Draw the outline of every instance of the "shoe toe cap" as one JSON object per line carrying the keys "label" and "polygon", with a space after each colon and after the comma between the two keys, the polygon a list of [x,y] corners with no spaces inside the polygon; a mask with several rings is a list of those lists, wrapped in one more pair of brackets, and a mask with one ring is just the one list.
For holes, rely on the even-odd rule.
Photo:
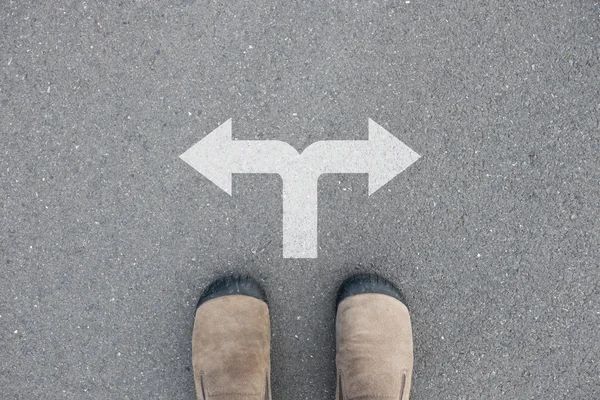
{"label": "shoe toe cap", "polygon": [[384,294],[395,298],[406,305],[405,298],[397,287],[389,281],[375,274],[360,274],[349,277],[345,280],[340,287],[337,297],[337,306],[345,299],[351,296],[360,294],[373,293]]}
{"label": "shoe toe cap", "polygon": [[197,307],[212,299],[224,296],[233,295],[243,295],[253,297],[263,301],[267,302],[265,292],[261,285],[255,280],[247,276],[234,275],[221,278],[213,282],[205,289],[198,302]]}

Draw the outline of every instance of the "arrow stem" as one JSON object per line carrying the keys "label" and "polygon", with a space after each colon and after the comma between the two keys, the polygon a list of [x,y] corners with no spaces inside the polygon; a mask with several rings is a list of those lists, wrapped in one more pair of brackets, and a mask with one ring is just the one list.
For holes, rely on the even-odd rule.
{"label": "arrow stem", "polygon": [[283,258],[317,258],[318,252],[318,226],[317,228],[318,216],[317,208],[318,200],[318,176],[309,171],[306,173],[299,173],[282,175],[283,187]]}

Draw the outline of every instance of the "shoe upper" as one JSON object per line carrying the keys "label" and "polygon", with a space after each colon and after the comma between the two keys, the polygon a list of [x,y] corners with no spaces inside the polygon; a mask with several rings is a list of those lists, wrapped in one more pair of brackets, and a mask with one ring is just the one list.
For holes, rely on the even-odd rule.
{"label": "shoe upper", "polygon": [[346,400],[371,398],[408,400],[411,383],[413,363],[413,354],[412,331],[409,313],[407,307],[395,297],[379,293],[363,293],[344,298],[337,306],[336,329],[337,400]]}
{"label": "shoe upper", "polygon": [[245,399],[270,400],[270,327],[268,306],[263,300],[249,296],[236,294],[213,298],[204,302],[197,308],[192,341],[192,357],[197,396],[199,400],[240,400]]}

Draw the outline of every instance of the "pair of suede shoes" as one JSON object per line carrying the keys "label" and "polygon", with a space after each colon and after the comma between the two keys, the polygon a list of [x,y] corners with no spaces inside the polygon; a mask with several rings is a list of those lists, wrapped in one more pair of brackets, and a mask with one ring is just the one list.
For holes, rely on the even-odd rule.
{"label": "pair of suede shoes", "polygon": [[[216,280],[205,290],[198,303],[195,318],[192,343],[192,359],[196,392],[199,400],[271,400],[270,370],[270,317],[264,289],[254,280],[248,277],[232,276]],[[347,279],[340,287],[337,300],[336,335],[337,400],[373,399],[378,400],[409,400],[413,365],[413,348],[411,322],[408,310],[398,289],[388,281],[375,275],[357,275]]]}

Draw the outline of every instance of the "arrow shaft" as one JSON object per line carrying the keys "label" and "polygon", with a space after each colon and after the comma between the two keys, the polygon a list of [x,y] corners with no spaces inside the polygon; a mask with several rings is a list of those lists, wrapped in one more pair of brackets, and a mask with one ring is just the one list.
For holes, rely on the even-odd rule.
{"label": "arrow shaft", "polygon": [[369,173],[370,146],[368,141],[323,141],[312,144],[306,150],[300,154],[291,146],[285,142],[275,141],[232,141],[229,151],[223,152],[226,158],[230,173],[276,173],[282,176],[293,176],[309,170],[315,176],[326,173]]}
{"label": "arrow shaft", "polygon": [[231,142],[227,157],[227,162],[230,173],[277,173],[283,175],[299,156],[297,151],[290,145],[284,142],[278,141],[247,141],[237,140]]}
{"label": "arrow shaft", "polygon": [[276,173],[282,177],[283,223],[283,257],[288,258],[316,258],[318,253],[318,178],[322,173],[369,173],[370,145],[368,141],[323,141],[312,144],[303,153],[298,154],[294,148],[284,142],[272,141],[233,141],[227,157],[229,169],[232,173]]}
{"label": "arrow shaft", "polygon": [[311,144],[301,155],[302,163],[306,167],[310,166],[321,174],[328,173],[369,173],[370,142],[366,141],[360,141],[322,141]]}
{"label": "arrow shaft", "polygon": [[318,177],[324,173],[367,173],[369,165],[364,153],[369,149],[368,141],[325,141],[312,144],[300,155],[289,145],[283,142],[271,141],[233,141],[231,150],[228,156],[229,165],[231,173],[277,173],[282,177],[283,221],[283,257],[288,258],[316,258],[318,253]]}

